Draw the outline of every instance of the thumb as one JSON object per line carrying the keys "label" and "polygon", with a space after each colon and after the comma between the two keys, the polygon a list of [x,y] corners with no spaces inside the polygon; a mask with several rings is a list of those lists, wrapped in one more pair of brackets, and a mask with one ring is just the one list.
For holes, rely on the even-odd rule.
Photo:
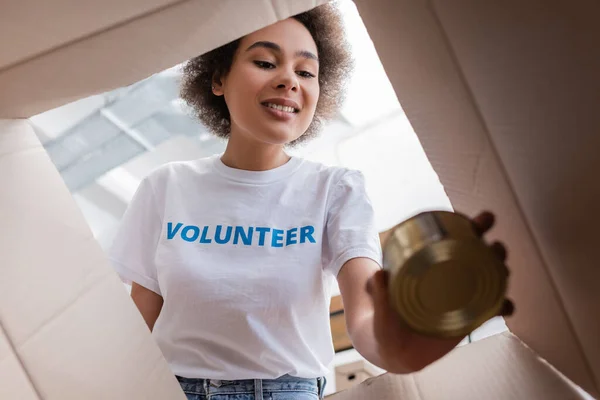
{"label": "thumb", "polygon": [[371,296],[375,304],[376,305],[381,303],[387,301],[387,284],[388,278],[387,271],[383,270],[379,270],[368,280],[367,285],[367,291]]}

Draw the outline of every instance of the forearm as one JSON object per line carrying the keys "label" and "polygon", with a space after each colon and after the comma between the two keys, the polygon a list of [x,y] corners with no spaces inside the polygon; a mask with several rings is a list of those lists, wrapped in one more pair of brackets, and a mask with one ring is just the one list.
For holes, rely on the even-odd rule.
{"label": "forearm", "polygon": [[401,321],[398,314],[389,302],[389,296],[385,274],[374,261],[362,258],[356,258],[347,262],[338,275],[338,282],[343,300],[347,324],[347,330],[356,350],[371,363],[390,372],[397,373],[410,373],[421,369],[445,355],[459,343],[460,339],[439,339],[422,336],[407,328]]}
{"label": "forearm", "polygon": [[[351,328],[348,327],[348,333],[355,349],[368,361],[372,364],[387,371],[390,371],[390,366],[386,365],[385,361],[381,356],[380,349],[375,337],[373,318],[373,312],[369,315],[364,315],[362,319]],[[396,373],[407,373],[412,372],[407,368],[402,371],[393,371]]]}

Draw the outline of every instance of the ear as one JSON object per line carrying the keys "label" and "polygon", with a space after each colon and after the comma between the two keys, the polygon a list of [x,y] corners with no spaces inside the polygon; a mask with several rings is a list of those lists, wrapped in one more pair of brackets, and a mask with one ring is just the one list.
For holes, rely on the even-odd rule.
{"label": "ear", "polygon": [[224,95],[223,84],[223,82],[221,76],[217,73],[216,72],[213,76],[212,81],[212,90],[213,94],[217,96],[221,96]]}

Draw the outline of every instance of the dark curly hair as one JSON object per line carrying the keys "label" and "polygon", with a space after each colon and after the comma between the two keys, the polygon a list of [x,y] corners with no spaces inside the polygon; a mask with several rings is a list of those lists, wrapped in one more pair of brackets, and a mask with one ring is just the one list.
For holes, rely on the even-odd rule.
{"label": "dark curly hair", "polygon": [[[292,17],[307,28],[316,44],[319,57],[319,70],[318,79],[320,87],[320,93],[313,120],[304,134],[290,144],[292,146],[308,140],[317,135],[324,121],[331,119],[335,116],[344,99],[346,79],[352,71],[353,64],[348,44],[346,40],[341,15],[336,5],[329,3]],[[223,96],[215,96],[212,92],[213,76],[222,76],[227,74],[231,67],[235,53],[242,39],[238,39],[190,60],[184,65],[180,97],[193,109],[195,116],[217,137],[228,138],[230,131],[230,114]]]}

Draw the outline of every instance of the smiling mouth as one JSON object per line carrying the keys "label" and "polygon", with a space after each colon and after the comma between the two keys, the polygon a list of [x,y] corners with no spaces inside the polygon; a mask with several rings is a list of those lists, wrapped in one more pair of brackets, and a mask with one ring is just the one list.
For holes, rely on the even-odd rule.
{"label": "smiling mouth", "polygon": [[291,113],[298,113],[299,109],[294,108],[294,107],[278,105],[273,103],[265,102],[266,103],[261,103],[263,106],[284,112]]}

